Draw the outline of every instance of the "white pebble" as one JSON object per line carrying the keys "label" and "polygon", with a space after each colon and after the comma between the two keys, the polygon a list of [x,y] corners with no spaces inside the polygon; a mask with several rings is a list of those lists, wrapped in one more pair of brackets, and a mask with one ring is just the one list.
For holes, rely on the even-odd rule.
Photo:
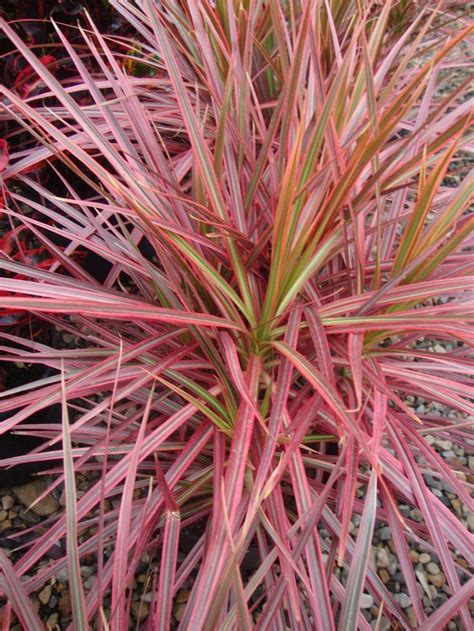
{"label": "white pebble", "polygon": [[374,602],[373,597],[369,594],[364,593],[361,595],[360,602],[360,608],[365,609],[369,609],[373,606]]}

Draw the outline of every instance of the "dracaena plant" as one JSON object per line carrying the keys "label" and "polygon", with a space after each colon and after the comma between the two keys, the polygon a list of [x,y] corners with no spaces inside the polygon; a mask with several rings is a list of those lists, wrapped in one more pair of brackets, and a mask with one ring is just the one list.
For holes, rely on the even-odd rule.
{"label": "dracaena plant", "polygon": [[[54,486],[65,483],[66,506],[44,534],[39,534],[13,565],[2,556],[2,590],[20,619],[40,629],[38,616],[29,599],[48,580],[67,567],[74,627],[129,628],[133,575],[146,552],[152,560],[148,627],[166,629],[178,624],[171,614],[176,593],[192,578],[192,586],[178,627],[182,629],[369,629],[359,605],[364,591],[391,624],[409,628],[411,623],[377,572],[370,553],[376,524],[388,524],[419,629],[440,628],[454,617],[469,628],[468,602],[474,582],[463,560],[473,557],[468,528],[427,486],[424,476],[440,476],[465,505],[473,506],[464,470],[444,461],[424,437],[431,433],[468,447],[470,307],[468,183],[445,187],[445,177],[469,142],[470,105],[464,98],[467,81],[450,90],[437,90],[451,70],[462,66],[462,46],[469,30],[453,3],[427,3],[404,28],[395,28],[398,3],[319,1],[167,2],[112,0],[112,5],[137,33],[127,42],[100,33],[91,22],[79,51],[55,28],[78,77],[61,83],[4,20],[0,25],[44,87],[28,99],[3,86],[2,120],[11,122],[10,159],[3,172],[4,212],[34,234],[55,260],[46,270],[1,256],[3,307],[32,313],[75,337],[78,348],[33,348],[24,357],[49,364],[59,372],[33,385],[1,394],[0,411],[13,411],[0,430],[40,431],[27,423],[31,412],[62,401],[63,423],[42,429],[50,450],[3,461],[3,467],[32,459],[61,460]],[[409,551],[416,543],[437,554],[446,580],[447,601],[428,616]],[[408,396],[432,400],[458,413],[453,416],[414,412]],[[97,582],[89,592],[81,585],[80,560],[89,554],[97,565]],[[93,480],[90,491],[77,498],[74,473],[83,472]],[[66,539],[67,554],[41,565],[51,547]],[[452,344],[446,353],[430,352],[419,342],[425,339]],[[92,252],[103,281],[73,253]],[[251,548],[259,561],[252,571],[242,570],[242,560]],[[178,555],[184,534],[197,533],[191,551]],[[419,522],[399,511],[400,502],[421,512]]]}

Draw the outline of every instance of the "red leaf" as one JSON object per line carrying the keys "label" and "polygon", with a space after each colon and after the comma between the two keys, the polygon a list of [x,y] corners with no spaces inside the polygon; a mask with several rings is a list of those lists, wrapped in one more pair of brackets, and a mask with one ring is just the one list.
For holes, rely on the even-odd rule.
{"label": "red leaf", "polygon": [[3,139],[0,139],[0,172],[2,172],[7,166],[9,162],[9,158],[8,145],[7,141]]}
{"label": "red leaf", "polygon": [[[40,83],[39,79],[35,76],[32,80],[28,80],[33,77],[33,69],[31,66],[27,66],[17,74],[13,87],[24,99],[29,95],[36,86]],[[47,68],[57,61],[53,55],[44,55],[38,59]]]}

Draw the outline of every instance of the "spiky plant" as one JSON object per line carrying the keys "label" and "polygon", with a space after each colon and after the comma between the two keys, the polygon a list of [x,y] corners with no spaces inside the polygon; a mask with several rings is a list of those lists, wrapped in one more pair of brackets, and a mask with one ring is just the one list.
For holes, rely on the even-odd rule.
{"label": "spiky plant", "polygon": [[[410,629],[409,618],[377,573],[371,554],[375,524],[387,523],[419,629],[440,628],[455,616],[469,629],[468,602],[474,583],[463,559],[472,559],[471,537],[464,523],[428,488],[426,475],[442,477],[461,501],[472,507],[464,467],[444,461],[424,437],[429,433],[469,447],[469,371],[471,258],[467,246],[473,218],[468,213],[468,180],[448,188],[443,179],[469,141],[470,104],[462,99],[468,80],[449,92],[438,90],[448,70],[462,65],[462,45],[470,28],[442,9],[454,3],[428,3],[407,28],[395,29],[397,3],[358,1],[192,0],[185,2],[112,0],[112,4],[137,32],[133,40],[110,39],[90,24],[79,53],[56,28],[78,78],[61,83],[33,54],[9,24],[0,25],[42,83],[42,92],[26,99],[3,86],[3,118],[21,126],[28,140],[11,148],[10,164],[3,170],[5,214],[30,230],[56,260],[47,271],[1,257],[3,307],[27,311],[74,335],[78,349],[34,347],[20,356],[58,369],[58,375],[1,395],[0,411],[16,410],[1,426],[48,436],[50,450],[3,461],[3,466],[33,459],[63,459],[63,471],[53,486],[65,482],[66,509],[12,566],[2,555],[2,590],[27,628],[42,628],[29,597],[60,570],[68,569],[74,628],[85,629],[92,620],[101,628],[129,629],[133,577],[145,552],[151,557],[149,626],[158,629],[171,629],[174,597],[190,577],[192,586],[179,629],[370,629],[359,607],[363,591],[373,596],[375,609],[393,624]],[[447,601],[428,617],[409,550],[416,543],[437,554],[446,580]],[[63,425],[27,426],[30,413],[62,400]],[[87,594],[81,584],[80,559],[94,554],[98,581]],[[73,252],[91,251],[106,265],[100,283]],[[457,410],[457,416],[414,411],[414,396]],[[74,472],[97,480],[84,496],[76,498]],[[40,566],[52,546],[66,538],[67,555]],[[249,573],[240,564],[249,548],[258,556],[259,566]],[[195,546],[182,558],[177,551],[186,532],[195,535]],[[423,339],[451,345],[445,353],[425,349]],[[419,522],[399,510],[401,503],[420,510]],[[141,254],[145,239],[154,255]]]}

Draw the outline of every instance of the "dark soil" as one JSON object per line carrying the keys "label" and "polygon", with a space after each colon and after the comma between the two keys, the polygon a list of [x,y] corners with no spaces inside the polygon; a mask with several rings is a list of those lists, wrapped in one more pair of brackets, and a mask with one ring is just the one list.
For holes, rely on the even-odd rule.
{"label": "dark soil", "polygon": [[[0,361],[0,391],[6,390],[33,382],[51,375],[54,370],[41,364],[17,362],[12,354],[12,360]],[[45,439],[38,437],[19,433],[21,429],[21,423],[12,431],[8,431],[0,437],[0,460],[25,455],[44,444]],[[51,468],[52,462],[47,463],[31,462],[5,469],[0,467],[0,487],[15,486],[25,483],[30,479],[32,475],[46,468]],[[25,325],[13,332],[24,339],[34,339],[40,342],[54,347],[56,340],[56,332],[49,326],[38,320]],[[35,424],[60,422],[60,405],[53,405],[45,408],[29,416],[24,422],[30,424]],[[5,421],[19,410],[14,409],[7,412],[0,413],[0,421]],[[0,339],[1,346],[13,346],[11,342]]]}

